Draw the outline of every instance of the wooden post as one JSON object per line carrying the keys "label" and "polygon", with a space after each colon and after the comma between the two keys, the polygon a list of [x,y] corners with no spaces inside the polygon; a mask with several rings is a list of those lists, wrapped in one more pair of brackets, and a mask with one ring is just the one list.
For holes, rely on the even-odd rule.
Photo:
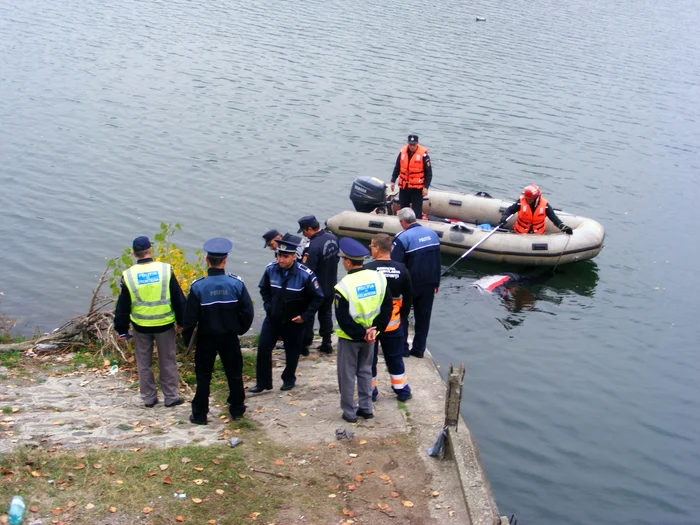
{"label": "wooden post", "polygon": [[457,431],[460,414],[460,409],[463,390],[463,383],[465,372],[465,367],[463,363],[456,372],[451,363],[448,375],[446,399],[445,404],[445,426],[450,430]]}

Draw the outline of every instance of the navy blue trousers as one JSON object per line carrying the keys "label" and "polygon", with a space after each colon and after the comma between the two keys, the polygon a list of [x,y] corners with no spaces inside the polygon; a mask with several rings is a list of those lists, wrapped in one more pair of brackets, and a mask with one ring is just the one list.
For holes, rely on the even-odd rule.
{"label": "navy blue trousers", "polygon": [[257,352],[256,375],[256,385],[265,388],[272,388],[273,384],[272,371],[272,352],[276,345],[279,337],[281,337],[285,347],[286,365],[281,377],[284,384],[294,384],[296,380],[295,374],[302,348],[302,341],[305,330],[305,323],[298,324],[290,322],[284,323],[272,321],[267,316],[263,322]]}
{"label": "navy blue trousers", "polygon": [[195,419],[201,421],[206,421],[209,408],[210,385],[217,353],[220,357],[227,380],[229,389],[229,395],[227,401],[229,405],[229,411],[232,417],[239,417],[243,415],[246,409],[244,402],[245,396],[242,377],[242,358],[238,335],[210,335],[200,334],[197,340],[195,357],[196,393],[192,401],[192,414]]}
{"label": "navy blue trousers", "polygon": [[[332,293],[329,295],[325,296],[318,310],[317,314],[319,322],[319,334],[324,342],[330,343],[333,331],[332,310],[333,306],[334,294]],[[303,343],[306,347],[310,346],[313,342],[314,326],[314,319],[311,319],[309,322],[305,323],[305,331]]]}
{"label": "navy blue trousers", "polygon": [[382,334],[378,337],[374,347],[374,352],[372,370],[373,399],[375,399],[378,393],[377,386],[377,381],[378,369],[377,371],[379,346],[381,344],[382,350],[390,376],[391,384],[393,390],[400,400],[405,400],[411,392],[405,371],[405,367],[403,359],[403,325],[395,332],[391,332]]}
{"label": "navy blue trousers", "polygon": [[[413,303],[414,317],[414,337],[411,352],[422,356],[425,352],[435,294],[435,288],[422,286],[414,289]],[[407,339],[409,330],[405,330],[404,337],[404,345],[405,355],[408,355],[408,344]]]}

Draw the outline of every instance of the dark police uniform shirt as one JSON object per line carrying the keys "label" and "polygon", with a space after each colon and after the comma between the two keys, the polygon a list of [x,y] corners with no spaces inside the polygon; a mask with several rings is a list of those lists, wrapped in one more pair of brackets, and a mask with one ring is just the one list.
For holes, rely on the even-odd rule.
{"label": "dark police uniform shirt", "polygon": [[410,272],[414,291],[422,287],[439,287],[441,271],[440,243],[439,238],[433,230],[414,222],[405,230],[396,235],[393,242],[391,254],[391,259],[404,263]]}
{"label": "dark police uniform shirt", "polygon": [[411,307],[413,294],[411,277],[409,272],[404,264],[400,262],[392,260],[374,260],[364,264],[364,268],[374,270],[380,272],[386,277],[389,289],[393,299],[401,298],[402,300],[400,315],[402,319],[408,317]]}
{"label": "dark police uniform shirt", "polygon": [[333,296],[334,292],[334,287],[337,283],[337,270],[339,258],[339,253],[338,240],[335,235],[324,230],[320,230],[312,236],[308,245],[305,249],[301,262],[315,273],[322,290],[326,297]]}
{"label": "dark police uniform shirt", "polygon": [[194,281],[190,289],[186,304],[183,338],[187,345],[198,322],[198,334],[203,335],[242,335],[249,330],[254,318],[254,310],[251,298],[241,278],[233,274],[226,274],[224,269],[209,268],[208,276]]}
{"label": "dark police uniform shirt", "polygon": [[259,284],[260,293],[263,300],[263,306],[268,317],[275,322],[289,322],[297,315],[302,315],[303,321],[312,321],[323,300],[324,296],[316,276],[309,268],[296,261],[289,270],[282,269],[277,262],[271,263],[267,266]]}

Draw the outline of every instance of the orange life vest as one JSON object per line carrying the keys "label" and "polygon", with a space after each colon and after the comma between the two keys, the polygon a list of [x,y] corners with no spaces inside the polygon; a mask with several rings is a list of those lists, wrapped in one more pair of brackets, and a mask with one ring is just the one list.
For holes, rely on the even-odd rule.
{"label": "orange life vest", "polygon": [[426,148],[418,145],[416,150],[409,160],[408,144],[401,149],[400,166],[400,171],[398,180],[400,189],[421,189],[424,187],[425,175],[423,165],[423,156],[428,153]]}
{"label": "orange life vest", "polygon": [[544,234],[546,227],[546,217],[547,199],[540,197],[535,210],[533,211],[525,198],[521,196],[520,201],[520,209],[517,215],[517,219],[513,229],[517,233],[525,233]]}
{"label": "orange life vest", "polygon": [[398,329],[401,323],[400,312],[402,305],[403,300],[400,298],[398,299],[392,299],[392,312],[390,321],[385,329],[385,332],[390,332],[394,331]]}

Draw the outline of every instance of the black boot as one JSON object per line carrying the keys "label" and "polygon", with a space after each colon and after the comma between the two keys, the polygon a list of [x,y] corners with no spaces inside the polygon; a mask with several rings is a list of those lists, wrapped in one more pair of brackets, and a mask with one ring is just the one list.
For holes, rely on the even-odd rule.
{"label": "black boot", "polygon": [[326,340],[328,341],[323,341],[318,350],[321,353],[330,354],[333,352],[333,348],[330,340]]}

